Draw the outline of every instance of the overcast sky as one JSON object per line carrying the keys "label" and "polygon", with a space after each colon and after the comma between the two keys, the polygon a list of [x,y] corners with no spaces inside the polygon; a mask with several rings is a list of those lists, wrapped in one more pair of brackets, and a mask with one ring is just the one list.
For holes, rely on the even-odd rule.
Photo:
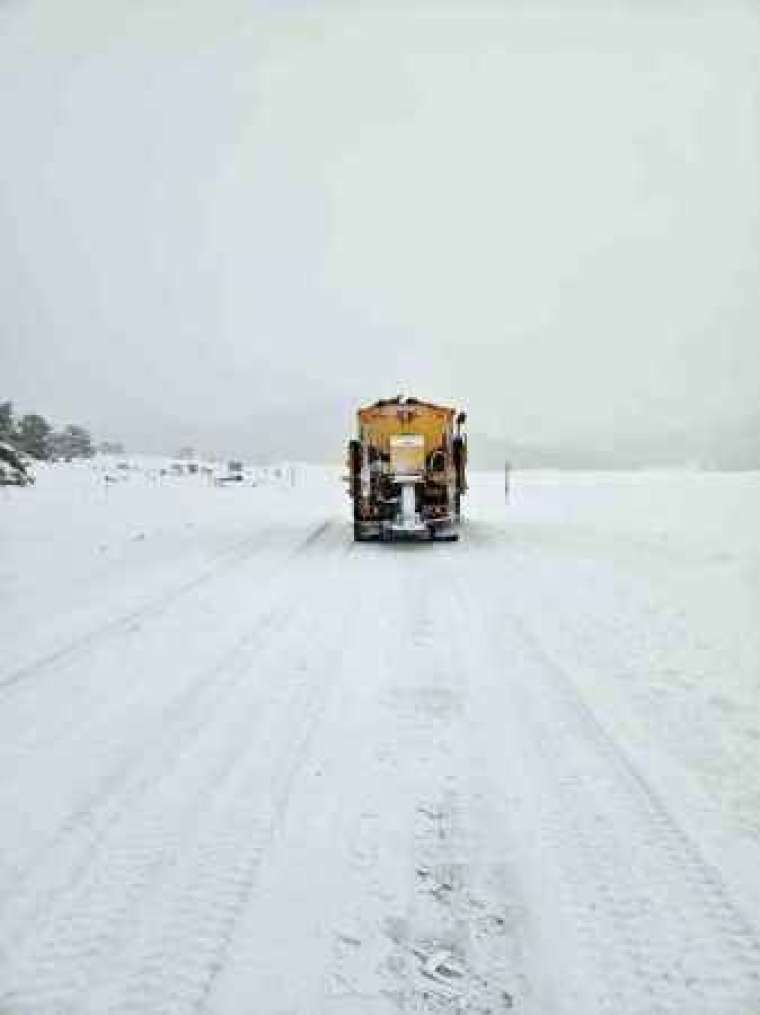
{"label": "overcast sky", "polygon": [[187,436],[212,443],[265,417],[288,434],[290,413],[313,407],[343,441],[350,406],[401,390],[468,407],[473,431],[531,441],[635,432],[750,415],[760,403],[760,5],[750,0],[456,3],[256,3],[249,0],[0,0],[0,397],[140,446]]}

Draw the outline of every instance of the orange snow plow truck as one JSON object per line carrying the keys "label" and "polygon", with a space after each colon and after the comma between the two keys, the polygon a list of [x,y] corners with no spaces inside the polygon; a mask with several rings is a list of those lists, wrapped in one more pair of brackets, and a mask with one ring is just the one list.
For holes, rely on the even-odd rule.
{"label": "orange snow plow truck", "polygon": [[464,412],[411,398],[397,398],[379,401],[357,411],[357,437],[348,444],[348,475],[349,495],[353,502],[354,538],[358,541],[374,539],[417,538],[456,540],[462,497],[466,491],[466,437],[461,431],[466,419]]}

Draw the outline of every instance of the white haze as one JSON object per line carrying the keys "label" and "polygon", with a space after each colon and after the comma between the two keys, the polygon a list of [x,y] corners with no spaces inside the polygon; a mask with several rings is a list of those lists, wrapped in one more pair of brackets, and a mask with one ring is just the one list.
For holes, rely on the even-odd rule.
{"label": "white haze", "polygon": [[756,414],[760,389],[760,7],[736,2],[424,4],[324,4],[99,0],[13,0],[0,5],[0,380],[0,397],[148,449],[184,442],[296,454],[300,443],[314,454],[338,456],[354,404],[401,390],[467,406],[474,429],[493,438],[544,442],[627,439],[680,427],[739,424]]}

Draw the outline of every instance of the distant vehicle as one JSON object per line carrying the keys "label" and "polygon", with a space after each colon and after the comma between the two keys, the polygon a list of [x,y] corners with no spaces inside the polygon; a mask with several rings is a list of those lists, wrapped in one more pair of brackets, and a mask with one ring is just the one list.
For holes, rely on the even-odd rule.
{"label": "distant vehicle", "polygon": [[466,492],[466,437],[460,430],[466,419],[465,413],[412,398],[398,398],[380,401],[357,411],[357,437],[348,444],[348,485],[353,504],[354,536],[355,541],[416,537],[453,540],[458,538],[456,527],[461,517],[461,498]]}
{"label": "distant vehicle", "polygon": [[215,476],[214,483],[217,485],[226,485],[232,483],[242,483],[244,480],[244,466],[242,461],[236,460],[230,460],[227,464],[227,473]]}

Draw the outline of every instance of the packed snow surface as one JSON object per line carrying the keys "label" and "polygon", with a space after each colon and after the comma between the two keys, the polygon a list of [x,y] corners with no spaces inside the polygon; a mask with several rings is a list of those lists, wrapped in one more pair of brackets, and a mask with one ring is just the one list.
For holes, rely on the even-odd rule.
{"label": "packed snow surface", "polygon": [[508,506],[499,475],[474,475],[459,543],[434,545],[355,544],[338,470],[297,467],[218,486],[206,474],[172,475],[146,462],[112,475],[90,462],[40,468],[34,488],[0,490],[0,1012],[4,1015],[386,1015],[396,1012],[561,1015],[756,1015],[760,1010],[760,475],[673,474],[516,474]]}

